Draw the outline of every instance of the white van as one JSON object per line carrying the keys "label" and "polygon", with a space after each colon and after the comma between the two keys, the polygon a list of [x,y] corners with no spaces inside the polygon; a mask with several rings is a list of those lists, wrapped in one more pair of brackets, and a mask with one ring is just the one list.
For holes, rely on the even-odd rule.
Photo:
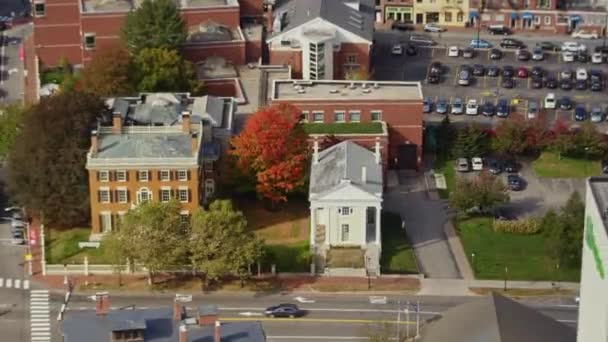
{"label": "white van", "polygon": [[557,104],[556,97],[554,93],[548,93],[545,98],[544,101],[544,107],[547,109],[555,109]]}

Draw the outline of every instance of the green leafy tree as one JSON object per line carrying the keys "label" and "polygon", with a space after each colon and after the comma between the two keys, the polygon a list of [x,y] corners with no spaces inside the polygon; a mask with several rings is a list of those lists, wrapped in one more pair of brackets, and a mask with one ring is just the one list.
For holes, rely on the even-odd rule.
{"label": "green leafy tree", "polygon": [[85,168],[86,154],[90,146],[90,130],[104,109],[103,102],[98,98],[88,94],[60,93],[43,99],[29,110],[24,117],[22,128],[8,157],[8,189],[17,203],[33,211],[43,211],[47,224],[68,227],[89,222],[89,204],[88,175]]}
{"label": "green leafy tree", "polygon": [[198,210],[193,214],[190,242],[190,252],[191,262],[197,270],[203,274],[204,286],[208,286],[210,282],[218,280],[222,276],[230,274],[238,276],[242,280],[250,274],[248,266],[260,259],[262,252],[262,241],[247,229],[247,221],[242,212],[234,210],[230,200],[219,200],[211,203],[208,210]]}
{"label": "green leafy tree", "polygon": [[124,234],[120,234],[116,231],[114,231],[104,235],[102,242],[106,257],[112,266],[114,272],[118,274],[118,286],[122,286],[122,272],[125,268],[127,263],[133,261],[133,255],[128,244],[129,242]]}
{"label": "green leafy tree", "polygon": [[549,211],[542,220],[541,225],[545,239],[545,247],[555,261],[567,265],[573,266],[580,265],[581,259],[581,251],[584,227],[584,214],[585,208],[578,192],[573,192],[565,205],[560,210],[559,215]]}
{"label": "green leafy tree", "polygon": [[134,55],[147,48],[155,48],[175,50],[186,40],[187,34],[185,24],[176,5],[176,2],[171,0],[144,0],[136,10],[129,13],[123,26],[122,33],[122,37],[129,51]]}
{"label": "green leafy tree", "polygon": [[517,120],[507,120],[501,122],[496,129],[496,133],[492,141],[492,148],[496,151],[503,154],[520,154],[525,151],[527,147],[526,138],[526,130],[525,124]]}
{"label": "green leafy tree", "polygon": [[437,146],[437,150],[439,154],[446,157],[450,157],[450,152],[455,139],[457,133],[448,116],[445,116],[438,128],[436,132]]}
{"label": "green leafy tree", "polygon": [[177,269],[186,262],[187,248],[187,233],[184,229],[180,213],[181,207],[177,199],[166,203],[160,202],[146,202],[139,205],[125,214],[117,230],[113,231],[110,239],[118,250],[115,261],[130,259],[143,265],[148,270],[148,282],[151,286],[154,282],[154,276],[160,271]]}
{"label": "green leafy tree", "polygon": [[488,152],[489,140],[487,133],[482,130],[481,128],[476,125],[470,125],[465,128],[458,130],[453,148],[453,156],[466,158],[479,157],[483,156]]}
{"label": "green leafy tree", "polygon": [[1,108],[0,109],[0,160],[7,156],[19,134],[21,130],[21,126],[25,115],[25,110],[21,105],[14,104]]}
{"label": "green leafy tree", "polygon": [[145,48],[135,56],[134,62],[137,72],[137,90],[143,92],[190,92],[195,95],[201,92],[202,86],[197,79],[197,76],[191,63],[183,60],[176,50],[160,48]]}
{"label": "green leafy tree", "polygon": [[84,69],[81,76],[81,83],[82,89],[102,97],[119,96],[132,95],[135,91],[135,84],[132,59],[127,50],[121,47],[110,47],[100,51]]}
{"label": "green leafy tree", "polygon": [[505,203],[509,201],[509,195],[506,187],[500,178],[494,176],[487,172],[483,172],[473,179],[462,178],[457,180],[455,189],[450,195],[450,204],[462,212],[466,212],[475,209],[481,212],[485,212],[499,204]]}
{"label": "green leafy tree", "polygon": [[565,131],[560,133],[554,140],[551,146],[551,149],[563,156],[578,158],[596,159],[605,156],[608,149],[608,145],[604,135],[597,131],[596,127],[591,122],[585,122],[579,130],[575,132]]}
{"label": "green leafy tree", "polygon": [[552,209],[544,215],[540,223],[542,234],[543,232],[545,249],[550,256],[554,260],[560,260],[560,252],[562,247],[561,244],[563,240],[564,234],[564,226],[561,221],[557,213]]}

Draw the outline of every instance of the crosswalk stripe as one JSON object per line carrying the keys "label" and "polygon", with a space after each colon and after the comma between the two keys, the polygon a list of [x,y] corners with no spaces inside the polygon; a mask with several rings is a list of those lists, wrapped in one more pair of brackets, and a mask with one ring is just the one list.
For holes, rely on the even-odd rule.
{"label": "crosswalk stripe", "polygon": [[32,327],[31,330],[33,332],[48,332],[50,330],[50,326],[46,326],[44,327]]}
{"label": "crosswalk stripe", "polygon": [[33,335],[41,336],[50,335],[50,331],[46,331],[44,332],[32,332],[32,336]]}
{"label": "crosswalk stripe", "polygon": [[33,293],[49,293],[49,290],[45,289],[34,289],[29,292]]}
{"label": "crosswalk stripe", "polygon": [[21,281],[20,279],[16,279],[15,282],[14,287],[18,289],[21,288]]}
{"label": "crosswalk stripe", "polygon": [[28,290],[29,288],[29,284],[30,286],[29,280],[24,280],[23,283],[23,289]]}
{"label": "crosswalk stripe", "polygon": [[37,315],[32,315],[31,318],[32,321],[49,321],[50,319],[50,315],[36,314]]}
{"label": "crosswalk stripe", "polygon": [[30,296],[32,298],[48,298],[49,296],[49,294],[47,293],[31,293]]}
{"label": "crosswalk stripe", "polygon": [[6,280],[6,287],[8,288],[12,288],[12,280],[13,279],[9,278],[7,279]]}
{"label": "crosswalk stripe", "polygon": [[46,323],[50,322],[50,318],[46,317],[48,318],[32,318],[29,320],[33,323]]}
{"label": "crosswalk stripe", "polygon": [[0,278],[0,287],[4,287],[4,278]]}
{"label": "crosswalk stripe", "polygon": [[50,338],[50,337],[34,336],[32,336],[31,340],[34,341],[51,341]]}
{"label": "crosswalk stripe", "polygon": [[46,327],[50,326],[50,323],[46,322],[48,323],[41,322],[37,323],[33,322],[32,324],[31,322],[31,326],[34,327],[42,327],[46,326]]}

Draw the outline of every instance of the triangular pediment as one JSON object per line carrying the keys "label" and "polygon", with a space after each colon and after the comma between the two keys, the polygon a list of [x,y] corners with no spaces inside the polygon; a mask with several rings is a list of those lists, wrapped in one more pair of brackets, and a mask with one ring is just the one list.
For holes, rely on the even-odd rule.
{"label": "triangular pediment", "polygon": [[355,185],[351,184],[340,184],[334,188],[323,193],[317,195],[315,200],[338,201],[348,201],[352,200],[357,201],[365,201],[382,200],[382,195],[376,196],[366,191]]}

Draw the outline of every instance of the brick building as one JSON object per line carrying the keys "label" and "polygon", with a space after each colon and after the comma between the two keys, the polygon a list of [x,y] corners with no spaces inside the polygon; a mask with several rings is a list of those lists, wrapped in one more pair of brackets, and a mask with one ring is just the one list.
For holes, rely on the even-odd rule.
{"label": "brick building", "polygon": [[344,79],[348,75],[352,73],[362,74],[365,79],[370,69],[370,54],[373,41],[374,25],[374,2],[370,0],[289,0],[277,5],[275,9],[271,4],[267,6],[269,20],[267,27],[269,33],[267,42],[269,53],[269,65],[291,65],[294,78],[315,79]]}
{"label": "brick building", "polygon": [[[126,15],[138,6],[140,0],[34,0],[32,11],[37,55],[45,67],[56,66],[62,57],[75,65],[84,65],[90,61],[96,52],[106,47],[119,44],[121,28]],[[263,19],[263,9],[262,0],[183,0],[177,2],[189,33],[188,41],[183,47],[185,57],[196,63],[210,56],[221,56],[237,65],[256,60],[260,56],[261,34],[254,37],[243,32],[241,25],[242,18],[250,22],[247,26],[255,26],[254,21]]]}
{"label": "brick building", "polygon": [[[388,137],[388,148],[382,149],[389,153],[382,157],[396,167],[413,169],[420,166],[422,150],[423,136],[422,92],[420,82],[401,82],[385,81],[381,82],[363,81],[308,81],[274,80],[271,98],[272,104],[289,103],[295,106],[302,111],[302,121],[314,124],[384,123]],[[366,140],[361,144],[370,148],[381,135],[365,134],[359,130],[352,132],[353,140]],[[348,135],[340,136],[348,140]]]}
{"label": "brick building", "polygon": [[147,201],[168,201],[174,197],[182,203],[183,215],[188,215],[201,204],[211,199],[215,191],[215,164],[232,131],[236,106],[232,98],[220,98],[207,96],[191,98],[186,94],[174,94],[152,93],[133,98],[116,98],[108,100],[107,104],[112,117],[110,125],[99,125],[91,136],[91,147],[88,153],[86,167],[89,173],[89,186],[93,236],[112,230],[121,215],[138,204]]}

